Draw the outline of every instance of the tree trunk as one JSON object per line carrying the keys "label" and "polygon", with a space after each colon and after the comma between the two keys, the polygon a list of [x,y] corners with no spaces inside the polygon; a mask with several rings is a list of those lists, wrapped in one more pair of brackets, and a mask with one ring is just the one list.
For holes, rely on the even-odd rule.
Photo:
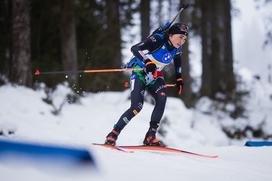
{"label": "tree trunk", "polygon": [[231,95],[235,87],[235,78],[233,70],[233,55],[232,50],[231,27],[231,17],[230,13],[231,9],[230,4],[230,0],[226,0],[220,1],[213,0],[213,4],[212,8],[214,12],[212,22],[213,22],[212,35],[213,38],[212,43],[213,54],[212,59],[212,67],[213,73],[212,77],[213,81],[212,88],[212,93],[213,97],[216,93],[220,92],[226,95]]}
{"label": "tree trunk", "polygon": [[107,31],[106,31],[108,39],[106,40],[108,43],[108,49],[111,50],[110,53],[111,60],[108,60],[112,62],[111,66],[116,67],[122,66],[121,65],[121,34],[120,29],[121,29],[120,25],[119,8],[120,3],[119,0],[107,0],[106,3],[107,26]]}
{"label": "tree trunk", "polygon": [[4,0],[0,2],[0,34],[2,35],[0,39],[0,60],[3,60],[1,61],[0,62],[0,74],[4,75],[7,77],[9,76],[10,72],[11,62],[10,57],[11,59],[11,33],[12,21],[11,23],[12,17],[12,2],[9,0]]}
{"label": "tree trunk", "polygon": [[211,20],[210,22],[211,17],[211,13],[210,4],[211,0],[206,0],[208,1],[200,1],[200,7],[202,16],[201,17],[201,34],[202,42],[201,40],[202,46],[202,75],[201,79],[202,79],[201,91],[201,95],[204,96],[211,96],[212,92],[211,87],[212,82],[211,77],[211,55],[212,51],[211,46],[211,31],[210,33],[211,27]]}
{"label": "tree trunk", "polygon": [[[104,41],[105,47],[102,51],[104,51],[105,56],[104,57],[105,64],[100,66],[105,67],[112,68],[119,67],[122,65],[121,46],[121,34],[120,13],[120,1],[118,0],[107,0],[106,3],[106,25],[105,36],[106,38],[102,41]],[[123,78],[123,74],[121,73],[106,73],[108,74],[99,75],[101,80],[106,87],[107,90],[120,90],[121,84],[122,86],[121,82]]]}
{"label": "tree trunk", "polygon": [[233,66],[233,57],[232,42],[231,23],[231,1],[229,0],[225,0],[223,1],[224,11],[224,15],[223,13],[224,21],[224,26],[225,24],[224,33],[225,45],[224,43],[225,57],[224,55],[225,70],[224,74],[226,85],[226,90],[229,94],[230,93],[234,91],[236,87],[236,83]]}
{"label": "tree trunk", "polygon": [[163,10],[163,1],[165,0],[158,0],[158,4],[157,13],[156,13],[158,18],[157,21],[159,26],[163,25],[164,24],[163,19],[162,8]]}
{"label": "tree trunk", "polygon": [[226,95],[231,94],[235,88],[235,78],[233,70],[233,56],[232,49],[231,30],[230,1],[228,0],[221,1],[211,0],[201,1],[201,8],[202,16],[201,21],[202,53],[202,79],[201,96],[208,96],[212,98],[216,98],[216,93],[222,93]]}
{"label": "tree trunk", "polygon": [[[193,105],[192,88],[191,90],[192,79],[190,75],[189,50],[189,41],[187,41],[183,46],[181,58],[182,62],[182,66],[183,78],[185,82],[184,90],[183,91],[182,95],[182,99],[187,107],[191,107]],[[190,13],[191,14],[189,10],[186,11],[185,10],[182,16],[180,16],[180,22],[182,22],[188,25],[192,18],[190,17]],[[188,3],[188,0],[187,1],[181,0],[180,3]]]}
{"label": "tree trunk", "polygon": [[148,0],[141,0],[140,5],[141,22],[141,38],[142,40],[146,38],[150,33],[150,1]]}
{"label": "tree trunk", "polygon": [[212,48],[211,57],[211,85],[210,83],[211,89],[211,97],[215,97],[218,91],[219,92],[223,92],[223,88],[221,86],[224,84],[221,84],[222,78],[223,68],[224,70],[223,63],[223,59],[224,51],[223,47],[224,43],[222,40],[223,37],[222,26],[224,26],[222,22],[221,23],[222,18],[221,14],[222,10],[222,8],[220,5],[221,1],[211,0],[211,3],[209,4],[210,10],[212,13],[209,20],[211,24],[210,30],[211,34],[211,50]]}
{"label": "tree trunk", "polygon": [[12,54],[11,63],[12,61],[10,76],[10,80],[15,83],[17,83],[21,85],[31,86],[32,84],[31,61],[31,51],[30,42],[31,44],[30,35],[30,5],[28,0],[13,0],[12,3]]}
{"label": "tree trunk", "polygon": [[[72,0],[62,0],[61,19],[60,24],[61,44],[62,62],[64,70],[69,71],[76,71],[78,68],[77,59],[77,55],[76,34],[75,24],[74,9],[74,1]],[[77,76],[78,75],[75,74],[71,75],[71,79],[73,82],[77,82]]]}

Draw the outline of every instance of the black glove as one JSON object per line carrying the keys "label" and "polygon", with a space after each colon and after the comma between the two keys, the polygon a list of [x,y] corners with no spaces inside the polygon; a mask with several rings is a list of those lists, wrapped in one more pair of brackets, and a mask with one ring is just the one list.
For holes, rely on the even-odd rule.
{"label": "black glove", "polygon": [[181,76],[177,76],[176,79],[176,85],[178,89],[178,94],[181,95],[184,85],[184,84],[183,80]]}
{"label": "black glove", "polygon": [[148,60],[145,62],[146,68],[146,73],[149,74],[147,73],[152,73],[155,79],[157,76],[157,68],[155,64],[150,60]]}

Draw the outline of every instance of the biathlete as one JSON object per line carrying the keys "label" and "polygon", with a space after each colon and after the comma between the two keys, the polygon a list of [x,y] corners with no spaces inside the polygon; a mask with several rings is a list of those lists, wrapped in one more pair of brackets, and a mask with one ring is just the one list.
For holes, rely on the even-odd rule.
{"label": "biathlete", "polygon": [[180,95],[184,85],[182,77],[181,64],[181,59],[180,57],[182,46],[186,41],[189,29],[187,25],[182,23],[176,23],[170,27],[165,26],[159,28],[153,32],[151,36],[147,37],[144,41],[132,46],[131,50],[134,56],[127,65],[128,67],[139,68],[143,68],[143,71],[133,71],[130,78],[131,92],[131,105],[129,109],[124,112],[118,121],[114,126],[113,130],[106,136],[105,144],[115,145],[119,134],[132,118],[140,112],[143,106],[144,100],[144,94],[146,89],[154,98],[156,103],[152,113],[149,130],[147,132],[143,142],[144,145],[155,146],[165,146],[162,141],[159,141],[156,137],[156,133],[161,119],[164,112],[167,97],[164,76],[162,71],[165,66],[170,64],[174,60],[176,79],[176,85]]}

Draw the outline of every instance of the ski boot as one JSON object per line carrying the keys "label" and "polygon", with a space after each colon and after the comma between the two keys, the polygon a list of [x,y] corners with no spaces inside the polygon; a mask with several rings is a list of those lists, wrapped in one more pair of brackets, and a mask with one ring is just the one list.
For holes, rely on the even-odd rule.
{"label": "ski boot", "polygon": [[119,133],[115,130],[113,129],[106,137],[106,139],[105,144],[115,146],[117,138],[118,138]]}
{"label": "ski boot", "polygon": [[143,142],[144,145],[149,146],[155,146],[166,147],[166,146],[163,142],[158,140],[156,137],[156,129],[154,129],[150,128],[146,134],[145,138]]}

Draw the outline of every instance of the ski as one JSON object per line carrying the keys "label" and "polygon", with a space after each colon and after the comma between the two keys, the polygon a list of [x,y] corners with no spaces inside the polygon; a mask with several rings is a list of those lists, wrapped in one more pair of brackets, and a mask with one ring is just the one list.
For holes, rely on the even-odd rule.
{"label": "ski", "polygon": [[178,149],[166,147],[154,146],[147,146],[143,145],[131,146],[115,146],[104,144],[93,143],[93,145],[111,149],[113,150],[120,151],[126,153],[134,153],[133,149],[134,150],[139,150],[154,151],[158,151],[172,153],[180,153],[187,154],[192,156],[196,156],[206,158],[217,158],[220,156],[216,155],[209,155],[192,152]]}
{"label": "ski", "polygon": [[126,153],[133,153],[133,151],[128,151],[124,149],[119,147],[119,146],[108,145],[106,144],[92,143],[92,145],[98,146],[111,149],[113,150],[120,151]]}
{"label": "ski", "polygon": [[151,146],[140,145],[136,146],[117,146],[122,149],[133,150],[144,150],[159,151],[175,153],[182,153],[195,156],[207,158],[217,158],[220,156],[214,155],[210,155],[202,154],[186,151],[173,148],[163,147],[155,146]]}

